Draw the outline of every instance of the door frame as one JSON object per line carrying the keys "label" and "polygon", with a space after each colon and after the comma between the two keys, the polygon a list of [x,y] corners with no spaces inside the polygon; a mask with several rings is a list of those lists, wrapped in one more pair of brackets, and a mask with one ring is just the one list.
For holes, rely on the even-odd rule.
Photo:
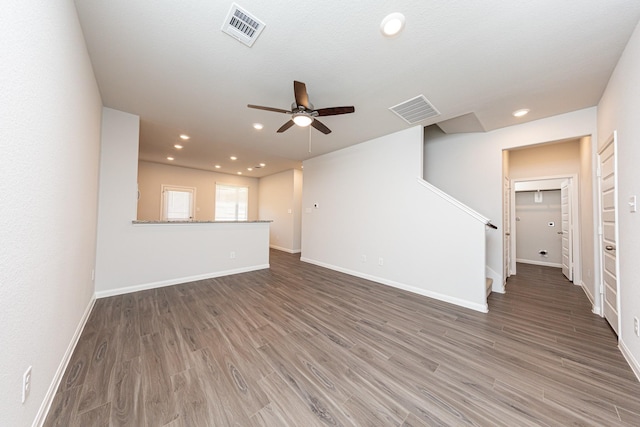
{"label": "door frame", "polygon": [[570,226],[573,232],[573,240],[571,245],[573,264],[573,283],[579,285],[582,283],[581,270],[581,254],[580,250],[581,234],[581,229],[579,219],[579,182],[577,174],[561,174],[563,175],[543,176],[511,179],[510,212],[509,214],[511,226],[510,235],[510,248],[511,257],[510,274],[516,274],[516,259],[517,255],[516,250],[517,234],[516,229],[513,225],[516,221],[515,205],[516,183],[535,183],[539,181],[554,181],[569,180],[571,188],[571,207]]}

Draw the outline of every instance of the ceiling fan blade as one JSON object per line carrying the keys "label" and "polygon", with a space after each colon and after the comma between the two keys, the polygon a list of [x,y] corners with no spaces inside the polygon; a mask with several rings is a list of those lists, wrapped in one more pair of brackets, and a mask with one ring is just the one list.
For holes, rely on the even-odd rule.
{"label": "ceiling fan blade", "polygon": [[308,96],[305,83],[300,82],[298,81],[294,81],[294,90],[296,103],[298,106],[302,106],[309,110],[309,105]]}
{"label": "ceiling fan blade", "polygon": [[277,130],[277,133],[281,133],[287,130],[293,126],[294,124],[293,120],[290,120],[283,125]]}
{"label": "ceiling fan blade", "polygon": [[315,118],[311,124],[311,126],[312,126],[321,132],[325,134],[327,134],[331,133],[331,130],[326,126],[322,123],[316,119]]}
{"label": "ceiling fan blade", "polygon": [[283,113],[288,114],[292,114],[292,112],[287,110],[270,107],[248,104],[247,107],[255,109],[257,109],[275,112]]}
{"label": "ceiling fan blade", "polygon": [[324,108],[316,110],[318,114],[318,116],[328,116],[344,114],[353,113],[356,109],[352,106],[344,106],[342,107],[338,107]]}

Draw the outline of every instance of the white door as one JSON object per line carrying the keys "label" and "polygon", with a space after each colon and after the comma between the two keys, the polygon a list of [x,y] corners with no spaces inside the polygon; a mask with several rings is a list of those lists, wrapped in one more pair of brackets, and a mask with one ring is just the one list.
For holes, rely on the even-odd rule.
{"label": "white door", "polygon": [[573,239],[571,215],[571,184],[570,180],[566,180],[561,183],[561,231],[558,233],[561,234],[562,271],[565,276],[568,280],[573,281],[573,257],[572,255]]}
{"label": "white door", "polygon": [[619,270],[616,249],[618,232],[616,211],[617,207],[616,174],[616,157],[615,153],[616,143],[616,133],[614,132],[600,151],[598,157],[599,162],[598,167],[600,202],[600,223],[599,227],[600,241],[602,282],[601,287],[603,312],[606,319],[617,334],[619,330],[619,302],[618,283],[617,279]]}
{"label": "white door", "polygon": [[503,276],[505,281],[511,274],[511,239],[510,234],[511,196],[510,181],[508,177],[504,177],[503,200],[503,214],[504,246],[504,267]]}

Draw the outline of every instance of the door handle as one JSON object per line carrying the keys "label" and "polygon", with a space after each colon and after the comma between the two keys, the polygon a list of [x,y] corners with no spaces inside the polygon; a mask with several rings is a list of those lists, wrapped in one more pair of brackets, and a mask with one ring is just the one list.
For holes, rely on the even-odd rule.
{"label": "door handle", "polygon": [[557,234],[560,235],[565,234],[561,231],[558,231]]}
{"label": "door handle", "polygon": [[506,231],[505,236],[510,236],[510,234],[511,233],[507,232]]}
{"label": "door handle", "polygon": [[605,248],[607,251],[611,251],[616,249],[615,246],[610,245],[606,245],[608,246],[605,246]]}

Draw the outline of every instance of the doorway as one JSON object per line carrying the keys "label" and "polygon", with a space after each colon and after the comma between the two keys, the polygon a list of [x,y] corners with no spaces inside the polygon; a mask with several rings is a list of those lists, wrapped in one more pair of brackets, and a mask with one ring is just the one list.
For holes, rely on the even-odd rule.
{"label": "doorway", "polygon": [[[580,283],[580,247],[579,230],[577,182],[577,175],[566,175],[513,180],[511,184],[510,223],[515,224],[510,231],[510,274],[517,274],[516,261],[562,268],[564,274],[571,282]],[[523,228],[520,226],[525,218],[518,215],[518,205],[523,206],[527,199],[527,208],[521,213],[526,213],[528,223],[527,235],[522,235]],[[519,233],[523,239],[534,240],[523,254],[523,245],[519,243]]]}

